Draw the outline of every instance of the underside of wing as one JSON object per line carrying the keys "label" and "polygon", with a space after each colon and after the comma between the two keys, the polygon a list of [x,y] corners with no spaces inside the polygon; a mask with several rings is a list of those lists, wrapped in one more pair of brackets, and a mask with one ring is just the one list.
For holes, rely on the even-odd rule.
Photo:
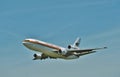
{"label": "underside of wing", "polygon": [[85,49],[79,50],[81,49],[72,50],[68,50],[68,53],[67,51],[66,56],[73,55],[71,54],[78,56],[80,56],[92,53],[97,52],[94,50],[106,49],[108,47],[105,47],[101,48],[97,48],[89,49]]}

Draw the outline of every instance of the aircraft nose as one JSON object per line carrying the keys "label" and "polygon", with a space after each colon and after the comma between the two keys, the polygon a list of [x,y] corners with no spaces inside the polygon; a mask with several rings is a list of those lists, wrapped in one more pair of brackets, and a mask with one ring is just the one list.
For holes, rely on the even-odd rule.
{"label": "aircraft nose", "polygon": [[22,44],[25,46],[31,41],[28,39],[24,39],[26,40],[23,40]]}
{"label": "aircraft nose", "polygon": [[30,39],[25,39],[23,42],[23,43],[26,42],[30,42]]}
{"label": "aircraft nose", "polygon": [[26,47],[29,48],[32,44],[32,40],[30,39],[27,39],[23,40],[22,44]]}
{"label": "aircraft nose", "polygon": [[23,43],[22,41],[23,45],[27,45],[27,44],[36,42],[36,40],[34,39],[25,39],[24,41],[23,39]]}
{"label": "aircraft nose", "polygon": [[22,44],[25,46],[26,46],[27,42],[28,44],[27,40],[23,40]]}
{"label": "aircraft nose", "polygon": [[26,46],[26,43],[24,42],[21,43],[25,46]]}

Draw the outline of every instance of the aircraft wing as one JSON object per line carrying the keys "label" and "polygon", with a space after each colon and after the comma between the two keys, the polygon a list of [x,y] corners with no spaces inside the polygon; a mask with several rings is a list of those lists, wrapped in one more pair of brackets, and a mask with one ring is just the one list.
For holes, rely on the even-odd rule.
{"label": "aircraft wing", "polygon": [[75,53],[84,52],[96,50],[105,49],[108,47],[102,47],[104,48],[99,48],[87,49],[80,49],[72,50],[68,50],[68,52],[77,52]]}
{"label": "aircraft wing", "polygon": [[67,51],[66,56],[72,55],[73,54],[79,56],[80,56],[92,53],[97,52],[94,50],[106,49],[108,47],[104,47],[102,48],[98,48],[88,49],[84,49],[80,50],[82,49],[71,50],[67,50],[68,52]]}

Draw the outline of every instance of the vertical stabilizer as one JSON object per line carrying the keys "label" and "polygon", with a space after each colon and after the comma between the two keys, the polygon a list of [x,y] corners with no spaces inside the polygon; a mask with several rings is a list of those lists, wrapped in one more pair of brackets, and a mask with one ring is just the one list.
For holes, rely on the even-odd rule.
{"label": "vertical stabilizer", "polygon": [[77,38],[74,43],[73,45],[68,45],[68,49],[79,49],[80,41],[82,39],[78,38]]}
{"label": "vertical stabilizer", "polygon": [[79,47],[80,43],[81,38],[80,40],[79,36],[74,43],[73,46],[74,47]]}

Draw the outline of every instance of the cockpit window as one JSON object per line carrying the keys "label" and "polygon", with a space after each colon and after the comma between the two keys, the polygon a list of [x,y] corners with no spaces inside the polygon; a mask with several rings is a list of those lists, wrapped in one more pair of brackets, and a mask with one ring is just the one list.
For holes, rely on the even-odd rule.
{"label": "cockpit window", "polygon": [[30,40],[24,40],[24,42],[30,42]]}

